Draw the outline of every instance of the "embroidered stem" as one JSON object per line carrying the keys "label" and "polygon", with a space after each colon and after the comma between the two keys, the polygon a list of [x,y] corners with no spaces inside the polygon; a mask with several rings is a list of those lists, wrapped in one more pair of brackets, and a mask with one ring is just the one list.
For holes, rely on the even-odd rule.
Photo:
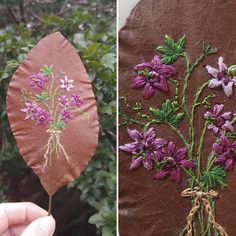
{"label": "embroidered stem", "polygon": [[204,125],[204,128],[203,128],[199,143],[197,153],[197,169],[198,167],[197,174],[198,178],[200,181],[201,169],[201,165],[202,153],[202,149],[204,142],[207,129],[209,123],[207,120]]}
{"label": "embroidered stem", "polygon": [[[119,115],[125,118],[126,120],[127,121],[122,123],[125,124],[127,124],[132,123],[140,126],[143,127],[147,124],[144,123],[139,121],[132,118],[121,111],[120,110]],[[123,124],[118,125],[120,126]]]}
{"label": "embroidered stem", "polygon": [[189,148],[189,145],[187,141],[181,131],[172,125],[168,123],[163,123],[169,126],[180,138],[183,142],[186,147],[189,149],[188,146]]}
{"label": "embroidered stem", "polygon": [[170,81],[174,83],[176,85],[175,90],[175,100],[179,106],[179,81],[174,79],[170,79]]}
{"label": "embroidered stem", "polygon": [[211,190],[207,192],[200,191],[200,189],[196,187],[192,191],[191,188],[186,189],[182,192],[181,196],[184,197],[192,197],[194,198],[194,202],[193,206],[188,215],[186,219],[187,221],[187,236],[193,236],[193,221],[194,217],[201,207],[203,207],[205,212],[208,217],[208,226],[210,222],[211,223],[221,236],[228,236],[228,235],[222,226],[216,222],[214,215],[213,210],[210,203],[210,199],[216,198],[219,194],[215,191]]}
{"label": "embroidered stem", "polygon": [[198,102],[199,98],[206,87],[208,86],[209,82],[208,80],[207,82],[206,82],[198,89],[194,99],[191,111],[190,120],[189,119],[190,123],[191,134],[190,141],[191,139],[190,146],[190,152],[191,154],[190,159],[194,158],[193,157],[193,154],[195,139],[194,121],[194,115],[196,107],[202,103],[200,103]]}

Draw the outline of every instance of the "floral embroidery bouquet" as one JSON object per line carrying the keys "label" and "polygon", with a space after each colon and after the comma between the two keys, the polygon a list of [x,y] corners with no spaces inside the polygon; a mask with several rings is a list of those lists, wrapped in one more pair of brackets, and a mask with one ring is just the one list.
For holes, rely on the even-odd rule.
{"label": "floral embroidery bouquet", "polygon": [[[45,126],[46,130],[50,135],[48,142],[45,148],[45,155],[44,153],[45,163],[41,170],[43,171],[47,165],[49,160],[51,165],[52,154],[55,153],[57,158],[59,158],[61,153],[69,162],[69,157],[60,141],[60,135],[63,131],[65,129],[65,125],[76,116],[77,116],[84,111],[81,108],[83,101],[79,95],[75,94],[68,96],[67,93],[74,87],[73,80],[69,79],[62,71],[55,76],[53,73],[53,66],[45,66],[41,68],[40,72],[32,75],[29,79],[29,85],[33,91],[31,91],[24,89],[22,91],[22,95],[25,102],[25,108],[20,110],[26,114],[25,120],[32,120],[37,122],[35,124]],[[55,86],[59,79],[60,82],[59,85]]]}
{"label": "floral embroidery bouquet", "polygon": [[[224,104],[213,103],[214,93],[201,98],[203,91],[209,89],[222,88],[225,96],[231,97],[233,93],[233,87],[236,83],[236,66],[227,67],[222,56],[218,60],[218,68],[206,66],[206,80],[201,86],[197,88],[191,107],[188,107],[186,101],[186,95],[189,85],[189,81],[193,72],[199,64],[204,60],[206,56],[217,53],[217,49],[213,48],[209,45],[204,44],[203,51],[194,63],[191,63],[185,48],[186,37],[184,36],[175,42],[170,36],[165,37],[164,45],[159,46],[157,49],[162,55],[162,60],[159,56],[155,55],[150,63],[142,63],[135,66],[134,71],[136,75],[132,82],[131,88],[135,89],[139,89],[143,88],[142,95],[145,100],[149,98],[157,91],[169,93],[169,83],[175,84],[175,94],[174,99],[168,99],[159,107],[149,107],[149,114],[142,114],[142,102],[137,102],[133,105],[129,104],[126,97],[121,97],[122,105],[119,112],[122,122],[120,126],[128,125],[132,123],[140,127],[139,129],[127,129],[131,142],[120,146],[120,149],[131,154],[132,158],[130,166],[130,170],[136,169],[142,166],[148,171],[153,171],[155,180],[163,180],[169,176],[174,182],[179,183],[182,181],[182,173],[186,175],[189,181],[189,187],[182,192],[181,197],[188,197],[192,199],[192,208],[187,217],[187,223],[180,235],[200,235],[199,229],[202,235],[228,235],[225,229],[215,220],[215,199],[218,195],[216,189],[226,186],[226,176],[228,171],[232,170],[236,157],[236,133],[234,127],[236,120],[236,115],[229,111],[224,111]],[[157,136],[153,125],[164,124],[176,133],[183,144],[183,147],[177,147],[175,142]],[[202,118],[205,122],[203,127],[198,141],[196,137],[195,122],[196,108],[201,107],[205,110]],[[178,79],[177,71],[171,64],[181,57],[185,59],[186,69],[184,80]],[[203,156],[203,145],[207,136],[207,132],[211,132],[216,136],[210,152],[207,157]],[[185,119],[188,125],[188,136],[181,131],[181,121]],[[136,119],[126,114],[124,108],[134,111],[141,119]],[[180,83],[182,83],[182,92],[179,91]]]}

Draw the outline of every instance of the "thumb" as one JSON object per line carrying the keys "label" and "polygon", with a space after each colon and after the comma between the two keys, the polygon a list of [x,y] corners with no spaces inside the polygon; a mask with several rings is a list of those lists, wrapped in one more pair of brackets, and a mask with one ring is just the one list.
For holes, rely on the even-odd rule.
{"label": "thumb", "polygon": [[35,220],[28,225],[22,233],[21,236],[52,236],[55,230],[55,221],[53,217],[51,216],[45,216],[47,217],[42,217]]}

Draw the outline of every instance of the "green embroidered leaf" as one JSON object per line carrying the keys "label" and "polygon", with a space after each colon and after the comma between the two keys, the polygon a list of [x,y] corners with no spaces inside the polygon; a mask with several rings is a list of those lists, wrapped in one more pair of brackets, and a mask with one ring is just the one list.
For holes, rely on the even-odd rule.
{"label": "green embroidered leaf", "polygon": [[201,181],[203,187],[207,187],[211,188],[216,187],[222,187],[226,186],[225,181],[226,176],[226,172],[223,167],[219,166],[213,166],[210,170],[206,171],[205,171],[201,177],[200,181]]}
{"label": "green embroidered leaf", "polygon": [[37,101],[45,102],[49,100],[49,94],[47,92],[43,92],[40,94],[36,94]]}
{"label": "green embroidered leaf", "polygon": [[185,115],[185,113],[176,113],[176,111],[172,102],[169,99],[164,102],[159,110],[159,108],[154,108],[150,107],[149,109],[150,111],[155,117],[158,122],[168,123],[173,126],[176,127],[177,127],[179,123],[183,118]]}
{"label": "green embroidered leaf", "polygon": [[52,73],[53,67],[53,65],[47,66],[48,65],[44,65],[44,67],[40,70],[44,76],[48,76]]}
{"label": "green embroidered leaf", "polygon": [[61,120],[59,120],[56,124],[57,128],[61,130],[64,129],[65,125],[65,122]]}
{"label": "green embroidered leaf", "polygon": [[158,47],[157,46],[157,50],[163,54],[162,57],[162,62],[165,64],[170,64],[174,62],[183,54],[184,50],[184,46],[186,41],[186,37],[185,35],[182,37],[176,42],[170,37],[166,35],[165,38],[164,43],[165,44]]}

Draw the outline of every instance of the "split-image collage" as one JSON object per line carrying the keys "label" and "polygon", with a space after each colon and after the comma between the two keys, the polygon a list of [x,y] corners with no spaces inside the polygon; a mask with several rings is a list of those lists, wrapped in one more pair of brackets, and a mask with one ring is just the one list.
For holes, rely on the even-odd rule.
{"label": "split-image collage", "polygon": [[236,80],[236,2],[231,0],[5,0],[0,0],[0,236],[236,236]]}

